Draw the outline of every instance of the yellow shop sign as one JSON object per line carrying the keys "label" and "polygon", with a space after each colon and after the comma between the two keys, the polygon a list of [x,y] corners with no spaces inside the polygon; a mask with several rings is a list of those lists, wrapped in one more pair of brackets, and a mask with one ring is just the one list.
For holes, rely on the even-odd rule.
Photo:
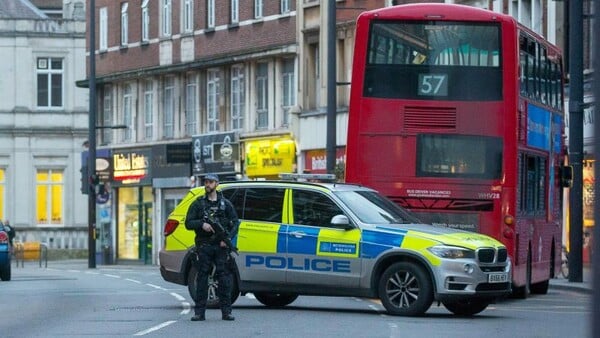
{"label": "yellow shop sign", "polygon": [[294,140],[287,138],[277,138],[248,141],[245,142],[246,156],[245,160],[246,174],[249,177],[260,177],[277,175],[283,172],[292,172],[295,161],[295,145]]}

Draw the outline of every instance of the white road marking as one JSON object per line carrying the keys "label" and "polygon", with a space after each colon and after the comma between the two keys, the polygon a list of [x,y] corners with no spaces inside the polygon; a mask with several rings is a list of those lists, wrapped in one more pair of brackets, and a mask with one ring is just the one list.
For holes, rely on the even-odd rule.
{"label": "white road marking", "polygon": [[125,280],[139,284],[143,283],[140,281],[128,278],[125,279]]}
{"label": "white road marking", "polygon": [[114,278],[121,278],[121,277],[117,275],[107,274],[103,274],[104,276]]}
{"label": "white road marking", "polygon": [[186,299],[182,296],[176,293],[172,292],[170,294],[178,300],[181,301],[185,301]]}
{"label": "white road marking", "polygon": [[160,286],[148,283],[146,283],[146,285],[151,287],[157,289],[165,291],[166,291],[168,290]]}
{"label": "white road marking", "polygon": [[156,331],[163,328],[176,322],[177,321],[168,321],[158,325],[142,331],[140,331],[134,334],[134,336],[140,336],[145,335],[152,332]]}
{"label": "white road marking", "polygon": [[190,313],[191,309],[191,304],[188,302],[181,302],[183,309],[180,313],[180,315],[186,315]]}

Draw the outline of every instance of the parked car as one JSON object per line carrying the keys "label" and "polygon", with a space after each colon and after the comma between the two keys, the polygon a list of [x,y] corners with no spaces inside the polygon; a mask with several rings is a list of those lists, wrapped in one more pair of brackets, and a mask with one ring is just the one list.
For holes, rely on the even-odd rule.
{"label": "parked car", "polygon": [[0,221],[0,280],[5,281],[10,281],[11,277],[11,246],[9,238],[8,230],[4,228],[4,224]]}
{"label": "parked car", "polygon": [[[428,310],[434,300],[440,302],[450,311],[458,315],[473,315],[482,311],[491,303],[511,292],[511,265],[505,246],[493,238],[480,234],[442,227],[422,224],[407,211],[373,190],[362,186],[348,184],[281,181],[222,182],[219,188],[235,207],[241,222],[234,243],[239,251],[236,261],[232,302],[241,294],[253,293],[257,300],[267,306],[284,306],[290,304],[300,295],[345,296],[379,298],[390,315],[420,316]],[[188,286],[191,297],[197,299],[194,283],[197,271],[191,263],[190,250],[194,245],[194,232],[186,230],[184,224],[187,211],[192,201],[204,194],[204,187],[192,188],[169,216],[164,228],[165,244],[159,255],[161,275],[167,281]],[[218,306],[214,290],[216,280],[210,280],[209,305]]]}

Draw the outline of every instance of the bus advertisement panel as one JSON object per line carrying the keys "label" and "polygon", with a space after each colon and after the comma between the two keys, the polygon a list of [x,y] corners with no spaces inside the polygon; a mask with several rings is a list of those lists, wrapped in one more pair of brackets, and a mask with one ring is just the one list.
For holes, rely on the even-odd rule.
{"label": "bus advertisement panel", "polygon": [[509,251],[513,265],[513,288],[517,296],[525,297],[530,293],[547,293],[549,280],[559,270],[562,241],[562,174],[565,170],[562,54],[558,49],[507,15],[463,5],[421,3],[383,8],[362,13],[357,20],[347,143],[346,181],[373,187],[397,203],[411,210],[425,222],[487,234],[503,242]]}

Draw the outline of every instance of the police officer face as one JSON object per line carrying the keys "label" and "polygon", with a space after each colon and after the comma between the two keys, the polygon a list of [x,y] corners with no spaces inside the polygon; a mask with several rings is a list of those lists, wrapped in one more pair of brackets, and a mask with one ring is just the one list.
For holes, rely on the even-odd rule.
{"label": "police officer face", "polygon": [[206,193],[209,194],[213,192],[216,188],[218,184],[218,182],[214,180],[206,179],[204,181],[204,185]]}

